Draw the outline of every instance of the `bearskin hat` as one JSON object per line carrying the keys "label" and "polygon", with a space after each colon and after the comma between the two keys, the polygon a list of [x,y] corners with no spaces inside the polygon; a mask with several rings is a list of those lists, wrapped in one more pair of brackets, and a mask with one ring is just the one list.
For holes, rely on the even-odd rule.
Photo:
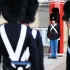
{"label": "bearskin hat", "polygon": [[59,14],[59,9],[57,7],[53,7],[55,8],[52,8],[52,12],[55,13]]}
{"label": "bearskin hat", "polygon": [[57,20],[57,16],[56,13],[51,13],[50,15],[50,19],[51,21],[54,20],[56,21]]}
{"label": "bearskin hat", "polygon": [[66,1],[63,7],[64,14],[62,18],[63,20],[68,21],[70,17],[70,7],[69,9],[70,5],[70,0],[68,1]]}
{"label": "bearskin hat", "polygon": [[2,8],[3,4],[5,0],[0,0],[0,14],[1,16]]}
{"label": "bearskin hat", "polygon": [[38,0],[28,0],[28,2],[26,12],[25,17],[19,22],[23,22],[28,24],[34,22],[35,18],[35,15],[38,8]]}
{"label": "bearskin hat", "polygon": [[[10,21],[8,22],[12,22],[15,21],[13,22],[19,21],[24,17],[27,5],[28,0],[3,0],[2,13],[3,16],[5,20]],[[22,14],[23,14],[23,15],[22,16]]]}
{"label": "bearskin hat", "polygon": [[65,12],[69,12],[70,14],[70,7],[69,9],[70,5],[70,0],[68,1],[66,1],[63,7],[64,14]]}
{"label": "bearskin hat", "polygon": [[69,13],[65,12],[62,18],[63,20],[68,21],[69,21],[70,15]]}

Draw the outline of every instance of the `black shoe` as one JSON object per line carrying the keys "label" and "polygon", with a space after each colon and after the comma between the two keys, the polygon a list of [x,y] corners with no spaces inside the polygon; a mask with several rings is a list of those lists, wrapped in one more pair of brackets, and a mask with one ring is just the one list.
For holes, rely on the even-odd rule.
{"label": "black shoe", "polygon": [[47,58],[53,59],[55,57],[50,56]]}
{"label": "black shoe", "polygon": [[55,59],[57,59],[57,57],[52,57]]}

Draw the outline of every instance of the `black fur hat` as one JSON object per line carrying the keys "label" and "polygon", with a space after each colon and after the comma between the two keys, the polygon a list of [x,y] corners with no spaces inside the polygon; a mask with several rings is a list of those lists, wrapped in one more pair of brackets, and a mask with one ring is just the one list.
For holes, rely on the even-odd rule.
{"label": "black fur hat", "polygon": [[59,9],[57,7],[53,7],[52,10],[53,13],[55,13],[59,14]]}
{"label": "black fur hat", "polygon": [[24,17],[26,10],[28,0],[3,0],[4,4],[3,2],[2,13],[2,14],[6,21],[7,20],[9,22],[14,22],[19,21]]}
{"label": "black fur hat", "polygon": [[70,14],[70,7],[69,9],[70,5],[70,0],[68,1],[66,1],[63,7],[64,14],[65,12],[69,12]]}
{"label": "black fur hat", "polygon": [[0,0],[0,15],[1,15],[3,3],[7,0]]}
{"label": "black fur hat", "polygon": [[70,1],[66,1],[63,7],[64,14],[62,18],[63,20],[68,21],[69,21],[70,15],[70,7],[69,9],[70,5]]}
{"label": "black fur hat", "polygon": [[28,2],[26,12],[25,17],[19,22],[23,22],[28,24],[34,22],[35,18],[35,15],[38,8],[38,0],[28,0]]}
{"label": "black fur hat", "polygon": [[69,18],[70,18],[70,14],[65,12],[62,18],[62,19],[66,21],[70,21]]}
{"label": "black fur hat", "polygon": [[52,13],[51,12],[50,17],[51,22],[53,20],[57,21],[57,17],[56,13]]}

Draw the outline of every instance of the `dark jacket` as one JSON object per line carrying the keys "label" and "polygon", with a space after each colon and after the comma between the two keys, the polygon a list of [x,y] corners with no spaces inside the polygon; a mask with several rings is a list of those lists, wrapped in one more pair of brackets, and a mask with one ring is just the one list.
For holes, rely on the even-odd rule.
{"label": "dark jacket", "polygon": [[68,44],[67,51],[66,62],[66,70],[70,70],[70,35],[68,38]]}
{"label": "dark jacket", "polygon": [[[19,60],[20,61],[21,56],[27,47],[28,45],[29,47],[31,58],[32,60],[31,61],[32,67],[33,65],[34,70],[39,70],[39,60],[37,47],[34,39],[31,33],[31,29],[28,27],[27,26],[27,30],[25,39],[23,47],[21,53]],[[8,23],[10,24],[5,24],[5,30],[9,40],[11,44],[14,51],[15,51],[19,37],[20,36],[21,24],[13,23]],[[8,67],[9,63],[10,63],[9,60],[9,56],[6,49],[1,37],[0,35],[0,56],[3,55],[4,59],[3,61],[6,66]],[[23,32],[24,32],[24,31],[23,30]],[[9,46],[8,45],[8,47],[9,47]],[[20,46],[19,45],[19,47],[20,47]]]}
{"label": "dark jacket", "polygon": [[54,29],[53,28],[50,32],[51,26],[52,28],[51,23],[48,27],[47,36],[50,40],[54,40],[59,38],[60,36],[60,28],[58,24],[59,23],[56,23],[57,25],[53,27],[57,30],[58,34],[56,33]]}
{"label": "dark jacket", "polygon": [[44,51],[43,53],[43,47],[42,38],[39,31],[37,30],[36,40],[35,38],[37,46],[39,55],[39,70],[44,70],[44,66],[43,64],[44,60],[43,62],[44,59],[43,58],[44,54],[43,56]]}
{"label": "dark jacket", "polygon": [[[43,47],[42,38],[39,31],[37,30],[35,31],[37,31],[35,40],[36,42],[37,47],[38,51],[39,61],[39,70],[44,70],[44,64],[42,63],[44,63],[43,59],[44,60],[43,58],[44,54],[43,56],[44,51],[43,53]],[[31,61],[31,57],[29,60]],[[32,29],[31,30],[32,32]],[[33,69],[32,68],[32,70],[33,70]]]}

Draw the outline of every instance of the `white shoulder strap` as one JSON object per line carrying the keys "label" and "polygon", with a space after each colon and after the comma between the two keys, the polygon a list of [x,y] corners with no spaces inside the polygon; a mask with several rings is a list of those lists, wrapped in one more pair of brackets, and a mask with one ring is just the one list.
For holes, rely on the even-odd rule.
{"label": "white shoulder strap", "polygon": [[[6,33],[5,30],[4,25],[2,25],[1,28],[1,36],[4,43],[7,51],[9,55],[9,59],[10,57],[12,61],[18,61],[22,50],[25,39],[27,30],[27,27],[25,25],[21,25],[21,30],[20,35],[17,46],[15,52],[14,52],[12,47],[10,43]],[[14,41],[14,36],[13,39]]]}
{"label": "white shoulder strap", "polygon": [[53,28],[54,30],[58,35],[57,29],[56,31],[55,27],[57,24],[52,25],[51,23],[51,26],[50,33]]}
{"label": "white shoulder strap", "polygon": [[37,33],[38,32],[34,29],[32,29],[32,35],[35,40]]}
{"label": "white shoulder strap", "polygon": [[70,55],[70,47],[68,47],[67,50]]}
{"label": "white shoulder strap", "polygon": [[29,48],[30,47],[27,47],[23,54],[21,58],[21,61],[28,61],[30,55]]}

